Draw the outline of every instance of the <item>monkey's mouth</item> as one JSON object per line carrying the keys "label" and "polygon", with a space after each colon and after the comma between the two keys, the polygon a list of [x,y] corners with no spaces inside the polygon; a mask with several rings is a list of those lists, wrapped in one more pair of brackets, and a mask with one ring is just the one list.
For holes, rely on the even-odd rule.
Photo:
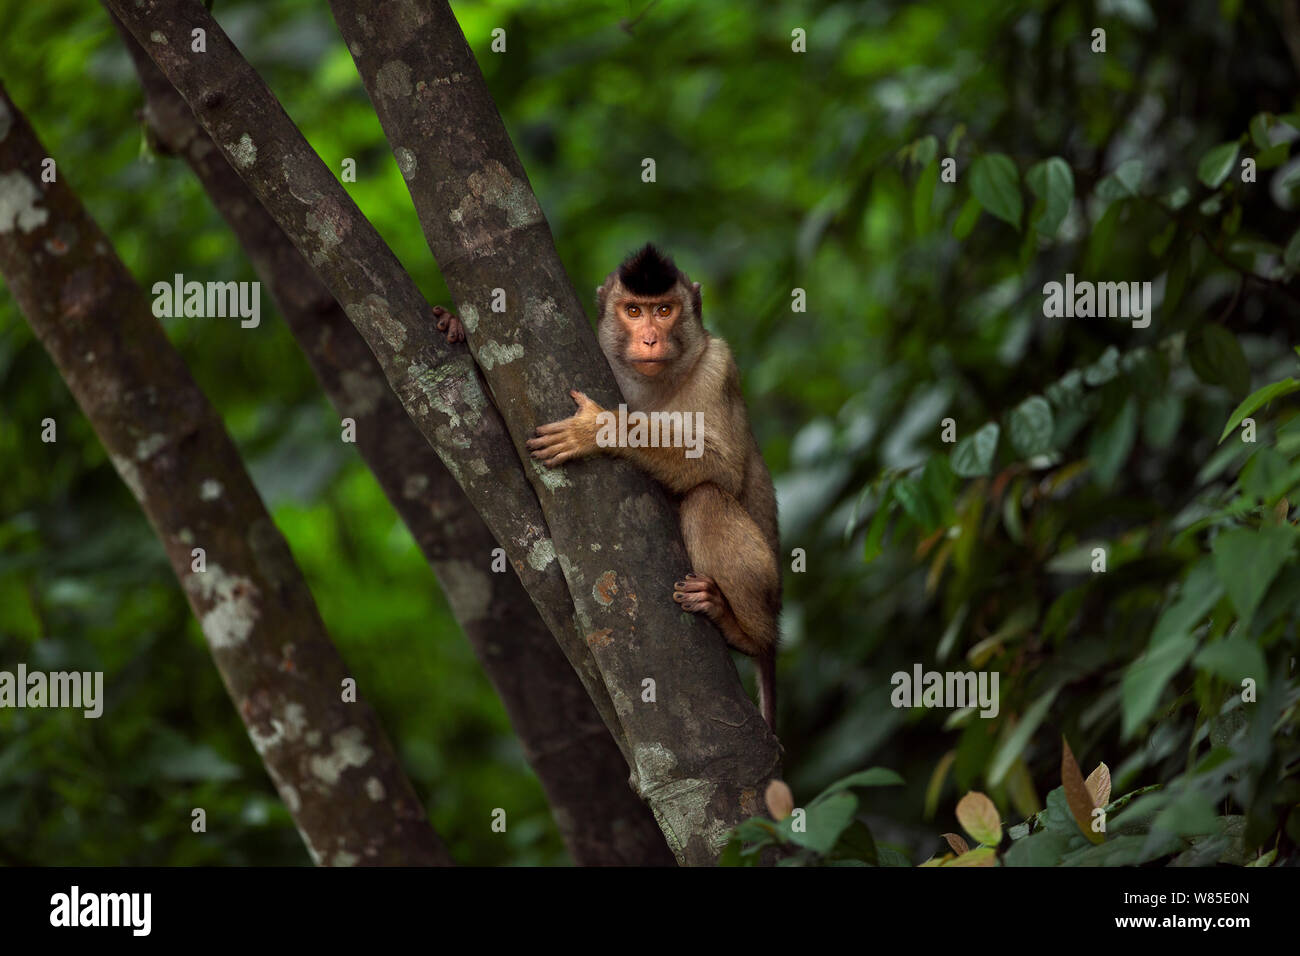
{"label": "monkey's mouth", "polygon": [[666,359],[644,359],[642,360],[635,360],[630,363],[635,370],[644,375],[653,377],[658,374],[669,361]]}

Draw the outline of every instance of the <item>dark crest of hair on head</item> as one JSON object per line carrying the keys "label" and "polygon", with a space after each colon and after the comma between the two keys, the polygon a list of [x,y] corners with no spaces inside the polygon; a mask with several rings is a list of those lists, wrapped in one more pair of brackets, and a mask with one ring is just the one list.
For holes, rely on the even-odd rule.
{"label": "dark crest of hair on head", "polygon": [[647,243],[644,247],[629,255],[619,267],[618,276],[623,286],[634,295],[653,296],[668,292],[682,276],[671,257],[664,255],[652,243]]}

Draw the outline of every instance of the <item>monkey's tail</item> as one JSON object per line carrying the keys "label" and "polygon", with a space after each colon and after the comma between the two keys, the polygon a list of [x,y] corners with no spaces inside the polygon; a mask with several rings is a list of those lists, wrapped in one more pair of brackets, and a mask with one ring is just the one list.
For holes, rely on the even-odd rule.
{"label": "monkey's tail", "polygon": [[775,717],[776,713],[776,681],[775,677],[776,647],[770,647],[757,657],[759,708],[764,719],[774,735],[776,731]]}

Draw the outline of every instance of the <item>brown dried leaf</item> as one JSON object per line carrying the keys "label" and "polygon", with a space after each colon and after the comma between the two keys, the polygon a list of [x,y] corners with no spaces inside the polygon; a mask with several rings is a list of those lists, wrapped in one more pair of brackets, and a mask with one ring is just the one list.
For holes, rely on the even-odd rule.
{"label": "brown dried leaf", "polygon": [[769,812],[775,820],[779,821],[791,815],[794,808],[794,801],[791,789],[785,782],[778,779],[773,779],[769,783],[765,791],[764,799]]}
{"label": "brown dried leaf", "polygon": [[1092,800],[1094,807],[1104,807],[1110,802],[1111,784],[1111,778],[1109,769],[1105,763],[1101,762],[1094,770],[1085,781],[1085,785]]}
{"label": "brown dried leaf", "polygon": [[1091,824],[1094,804],[1075,758],[1067,742],[1063,736],[1063,753],[1061,765],[1061,777],[1066,799],[1072,815],[1083,834],[1094,844],[1101,843],[1104,839],[1104,834],[1093,832]]}
{"label": "brown dried leaf", "polygon": [[969,846],[965,840],[959,835],[954,833],[945,833],[942,835],[953,852],[959,855],[969,851]]}

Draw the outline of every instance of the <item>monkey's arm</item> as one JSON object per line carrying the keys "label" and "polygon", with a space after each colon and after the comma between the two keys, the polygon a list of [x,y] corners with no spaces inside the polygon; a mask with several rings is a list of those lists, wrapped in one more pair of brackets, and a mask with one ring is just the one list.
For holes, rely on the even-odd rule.
{"label": "monkey's arm", "polygon": [[726,438],[705,432],[700,456],[694,458],[686,457],[686,448],[666,446],[617,446],[607,449],[611,453],[631,461],[644,470],[675,494],[683,494],[708,481],[732,496],[738,496],[743,482],[743,459],[732,452],[739,450],[739,444]]}
{"label": "monkey's arm", "polygon": [[597,416],[606,411],[581,392],[571,389],[570,395],[579,408],[572,417],[537,427],[537,436],[527,440],[526,445],[532,452],[532,456],[549,467],[555,467],[567,461],[586,457],[604,451],[597,443],[598,424]]}
{"label": "monkey's arm", "polygon": [[738,495],[743,482],[743,446],[732,434],[732,416],[723,414],[723,402],[706,402],[703,414],[706,423],[699,457],[687,458],[685,447],[612,445],[603,447],[596,442],[600,427],[597,417],[607,411],[579,391],[574,390],[569,393],[579,408],[572,417],[538,427],[538,436],[526,441],[534,457],[549,467],[603,452],[626,458],[649,473],[672,492],[682,494],[704,482],[711,482],[730,494]]}

